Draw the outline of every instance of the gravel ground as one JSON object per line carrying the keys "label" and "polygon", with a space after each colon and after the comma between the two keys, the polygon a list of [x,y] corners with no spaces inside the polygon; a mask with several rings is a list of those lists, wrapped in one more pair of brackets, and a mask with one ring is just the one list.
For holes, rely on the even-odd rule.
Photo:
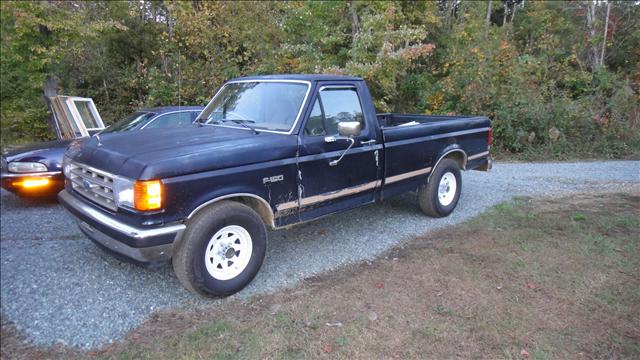
{"label": "gravel ground", "polygon": [[[182,288],[173,274],[170,266],[152,270],[120,262],[105,254],[83,237],[69,216],[57,204],[21,200],[3,191],[1,195],[1,266],[0,287],[2,314],[10,320],[34,343],[45,345],[57,343],[85,348],[93,348],[122,338],[125,333],[140,323],[157,309],[210,305],[216,303],[192,295]],[[421,214],[414,196],[408,195],[379,204],[371,205],[289,229],[271,233],[267,258],[258,276],[246,289],[231,298],[243,298],[255,294],[271,292],[293,285],[305,278],[341,265],[371,259],[382,252],[414,236],[463,221],[483,211],[488,207],[517,195],[538,196],[561,196],[575,192],[640,190],[640,161],[613,161],[607,162],[524,164],[497,164],[491,173],[470,171],[464,173],[462,195],[457,208],[451,216],[443,219],[431,219]]]}

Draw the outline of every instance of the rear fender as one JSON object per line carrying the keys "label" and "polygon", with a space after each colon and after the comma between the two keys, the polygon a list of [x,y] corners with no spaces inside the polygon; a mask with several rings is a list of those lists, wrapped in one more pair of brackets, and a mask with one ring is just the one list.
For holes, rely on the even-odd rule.
{"label": "rear fender", "polygon": [[467,155],[465,151],[457,144],[451,144],[443,149],[438,155],[437,160],[432,168],[432,170],[428,177],[427,182],[429,182],[434,171],[443,159],[452,159],[456,161],[459,165],[460,169],[466,170],[467,159]]}

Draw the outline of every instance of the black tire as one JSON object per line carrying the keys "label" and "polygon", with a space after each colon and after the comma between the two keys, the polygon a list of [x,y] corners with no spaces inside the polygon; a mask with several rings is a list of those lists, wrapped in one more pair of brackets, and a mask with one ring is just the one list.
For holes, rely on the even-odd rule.
{"label": "black tire", "polygon": [[[210,297],[228,296],[239,291],[252,281],[261,267],[266,253],[267,237],[267,231],[264,223],[258,214],[246,205],[232,201],[222,201],[202,210],[188,222],[185,232],[175,248],[172,260],[174,271],[183,286],[194,293]],[[233,225],[241,227],[250,235],[251,253],[248,263],[242,272],[232,278],[221,280],[214,277],[209,271],[205,262],[205,255],[214,235],[224,228]]]}
{"label": "black tire", "polygon": [[[418,193],[418,199],[421,210],[427,215],[433,217],[447,217],[455,208],[459,199],[462,185],[460,169],[458,164],[455,160],[449,159],[443,159],[436,167],[431,175],[430,180],[419,188]],[[456,182],[456,187],[454,196],[452,200],[449,204],[443,205],[439,198],[438,193],[440,182],[443,176],[448,173],[454,174]]]}

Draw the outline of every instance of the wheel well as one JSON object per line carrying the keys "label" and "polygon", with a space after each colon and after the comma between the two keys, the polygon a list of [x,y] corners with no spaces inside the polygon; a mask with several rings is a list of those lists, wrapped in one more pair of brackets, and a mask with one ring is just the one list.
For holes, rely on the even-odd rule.
{"label": "wheel well", "polygon": [[265,200],[254,195],[231,195],[229,196],[224,196],[214,199],[203,204],[196,208],[188,217],[189,218],[193,217],[196,213],[204,208],[217,203],[220,201],[233,201],[241,203],[253,209],[261,218],[267,226],[273,228],[275,227],[273,211]]}
{"label": "wheel well", "polygon": [[452,159],[456,161],[459,165],[460,169],[465,169],[466,165],[467,156],[466,155],[462,150],[455,150],[445,155],[442,159]]}
{"label": "wheel well", "polygon": [[447,152],[438,159],[433,168],[426,181],[429,182],[431,178],[431,175],[440,162],[444,159],[452,159],[458,163],[460,169],[464,170],[466,169],[467,155],[463,150],[459,149],[455,149]]}

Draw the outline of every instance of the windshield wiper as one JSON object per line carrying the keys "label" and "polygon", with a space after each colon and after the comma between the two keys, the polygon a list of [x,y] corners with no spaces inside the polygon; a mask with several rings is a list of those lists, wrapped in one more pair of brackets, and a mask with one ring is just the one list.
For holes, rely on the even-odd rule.
{"label": "windshield wiper", "polygon": [[247,124],[250,123],[255,123],[255,121],[254,120],[244,119],[221,119],[219,120],[214,122],[214,123],[225,122],[232,122],[240,125],[248,129],[252,130],[255,134],[259,134],[259,132],[252,126]]}

